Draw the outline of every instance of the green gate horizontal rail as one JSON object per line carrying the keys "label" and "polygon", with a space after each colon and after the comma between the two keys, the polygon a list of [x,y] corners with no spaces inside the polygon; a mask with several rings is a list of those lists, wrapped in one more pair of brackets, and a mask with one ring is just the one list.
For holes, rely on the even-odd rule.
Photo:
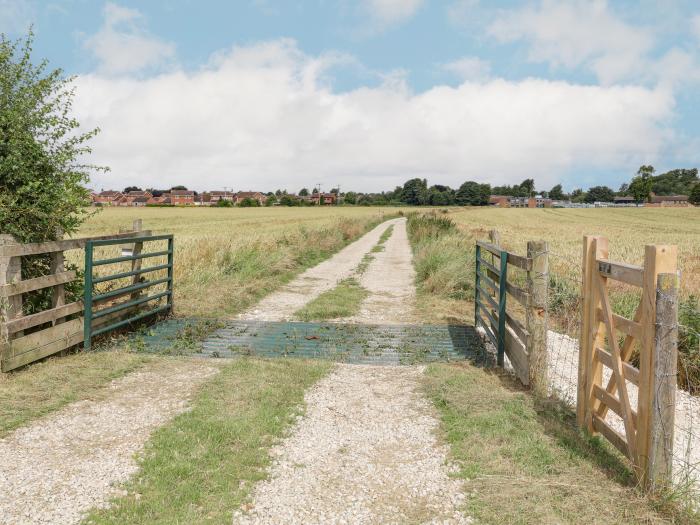
{"label": "green gate horizontal rail", "polygon": [[[166,235],[142,236],[125,238],[87,241],[85,249],[84,318],[84,349],[90,349],[93,337],[115,330],[154,315],[172,310],[173,300],[173,283],[174,237],[171,233]],[[137,254],[133,249],[131,254],[104,259],[95,259],[94,248],[99,247],[128,244],[142,247],[146,242],[167,241],[168,249]],[[166,299],[165,304],[154,303],[148,310],[139,309],[125,319],[119,318],[114,322],[93,328],[93,320],[103,320],[109,316],[121,312],[128,316],[127,310],[161,300]],[[123,271],[109,275],[93,276],[94,267],[130,262],[133,268],[129,271]],[[123,279],[133,277],[133,284],[101,293],[95,293],[95,284]],[[143,268],[136,268],[136,261],[163,256],[167,256],[167,263]],[[130,294],[132,299],[96,310],[94,304]],[[163,270],[167,270],[167,277],[137,282],[135,281],[145,274]],[[166,289],[150,295],[139,295],[144,291],[162,284],[166,284]]]}

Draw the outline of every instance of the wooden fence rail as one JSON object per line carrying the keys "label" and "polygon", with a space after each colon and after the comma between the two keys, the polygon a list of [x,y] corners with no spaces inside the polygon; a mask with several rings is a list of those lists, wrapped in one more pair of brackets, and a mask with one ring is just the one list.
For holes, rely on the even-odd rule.
{"label": "wooden fence rail", "polygon": [[[610,261],[608,239],[598,236],[585,236],[583,246],[583,308],[580,341],[577,404],[578,424],[593,434],[601,434],[631,460],[642,483],[650,489],[671,482],[671,475],[676,379],[677,339],[677,248],[673,246],[646,246],[643,267]],[[625,318],[613,312],[609,291],[609,281],[617,281],[642,289],[641,300],[632,319]],[[621,418],[624,428],[616,429],[606,417],[610,409]],[[603,382],[603,367],[611,370],[610,380]],[[637,393],[637,403],[631,394],[635,389]],[[636,355],[638,366],[632,362]]]}

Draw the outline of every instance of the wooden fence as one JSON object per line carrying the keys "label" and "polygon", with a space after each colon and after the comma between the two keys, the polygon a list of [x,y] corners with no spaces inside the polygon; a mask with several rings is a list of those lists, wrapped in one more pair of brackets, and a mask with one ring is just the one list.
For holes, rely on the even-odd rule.
{"label": "wooden fence", "polygon": [[[500,248],[497,231],[491,231],[491,242],[478,241],[476,245],[475,310],[475,326],[483,328],[487,337],[497,349],[497,365],[503,366],[505,354],[521,382],[540,392],[547,391],[547,337],[548,247],[545,241],[532,241],[527,243],[527,256],[518,255]],[[516,280],[509,277],[509,266],[524,273],[524,286],[516,285]],[[521,312],[525,322],[518,319],[516,311]],[[508,297],[516,302],[512,307]]]}
{"label": "wooden fence", "polygon": [[[677,251],[676,246],[645,246],[644,267],[609,261],[608,239],[598,236],[585,236],[583,248],[583,309],[580,342],[577,402],[578,424],[593,434],[601,434],[631,460],[642,483],[650,489],[671,482],[677,362],[677,294],[678,290]],[[613,313],[609,291],[610,281],[616,281],[641,289],[641,299],[632,320]],[[610,409],[624,422],[624,431],[618,431],[605,420]],[[604,367],[611,370],[610,378],[604,385]],[[630,390],[636,390],[638,400],[635,406]]]}
{"label": "wooden fence", "polygon": [[[136,220],[132,230],[112,235],[24,244],[19,243],[9,234],[0,235],[0,367],[3,372],[11,370],[79,344],[84,338],[83,300],[66,303],[65,285],[78,279],[75,271],[66,271],[64,251],[85,248],[88,241],[125,238],[147,235],[151,232],[141,230],[141,220]],[[22,260],[24,256],[49,255],[51,261],[49,273],[43,276],[22,280]],[[24,295],[51,287],[51,305],[49,309],[27,315],[23,313]],[[98,322],[108,322],[115,317],[106,316]]]}

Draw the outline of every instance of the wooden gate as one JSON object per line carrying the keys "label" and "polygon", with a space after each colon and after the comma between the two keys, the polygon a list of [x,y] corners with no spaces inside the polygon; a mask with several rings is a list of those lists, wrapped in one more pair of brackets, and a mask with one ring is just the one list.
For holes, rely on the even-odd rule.
{"label": "wooden gate", "polygon": [[[673,296],[677,287],[677,250],[675,246],[645,246],[644,267],[609,261],[608,239],[598,236],[585,236],[583,250],[583,312],[580,342],[577,414],[578,424],[592,433],[600,433],[633,462],[639,477],[648,486],[661,479],[670,479],[675,388],[676,348],[673,339],[674,313],[664,305],[659,306],[657,291],[659,285]],[[641,299],[632,320],[613,313],[609,290],[610,281],[616,281],[642,289]],[[606,418],[610,409],[622,419],[624,430],[614,428]],[[663,331],[657,320],[664,317],[672,331]],[[604,366],[612,371],[604,385]],[[639,365],[632,364],[637,356]]]}

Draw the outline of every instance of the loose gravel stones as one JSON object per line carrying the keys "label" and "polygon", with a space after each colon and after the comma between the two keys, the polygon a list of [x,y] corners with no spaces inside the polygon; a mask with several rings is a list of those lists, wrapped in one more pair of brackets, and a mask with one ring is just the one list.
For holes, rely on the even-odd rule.
{"label": "loose gravel stones", "polygon": [[252,505],[235,514],[234,523],[246,524],[313,523],[335,524],[392,523],[472,523],[471,519],[460,510],[464,502],[460,481],[450,478],[446,462],[447,448],[435,439],[438,423],[431,405],[418,390],[423,367],[389,367],[358,365],[339,365],[334,372],[306,393],[306,415],[299,420],[288,437],[272,451],[274,460],[269,479],[255,486]]}
{"label": "loose gravel stones", "polygon": [[111,383],[100,400],[81,400],[15,431],[0,441],[0,524],[48,524],[57,525],[78,523],[85,512],[94,507],[105,507],[110,498],[120,494],[119,484],[128,480],[137,470],[136,454],[140,452],[152,431],[186,409],[188,400],[198,385],[217,372],[217,368],[197,362],[178,360],[163,360]]}

